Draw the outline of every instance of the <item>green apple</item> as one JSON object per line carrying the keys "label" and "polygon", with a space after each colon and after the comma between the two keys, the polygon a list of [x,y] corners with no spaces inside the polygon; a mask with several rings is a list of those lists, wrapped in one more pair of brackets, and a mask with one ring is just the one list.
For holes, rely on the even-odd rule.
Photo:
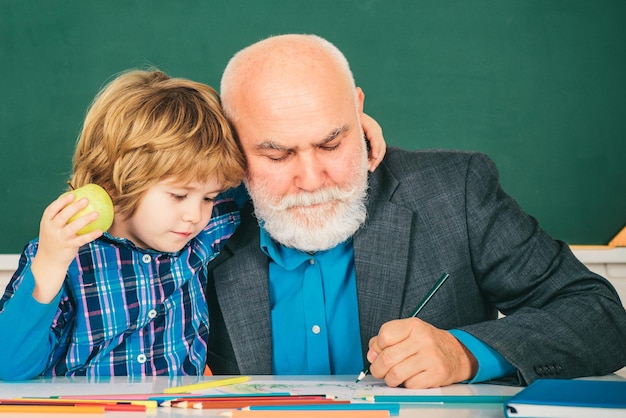
{"label": "green apple", "polygon": [[100,228],[103,232],[109,229],[113,222],[114,210],[112,201],[108,193],[100,186],[96,184],[88,184],[63,194],[64,195],[71,193],[75,196],[75,200],[86,198],[88,201],[88,205],[69,219],[69,223],[80,217],[95,211],[100,214],[97,219],[79,230],[77,234],[82,235]]}

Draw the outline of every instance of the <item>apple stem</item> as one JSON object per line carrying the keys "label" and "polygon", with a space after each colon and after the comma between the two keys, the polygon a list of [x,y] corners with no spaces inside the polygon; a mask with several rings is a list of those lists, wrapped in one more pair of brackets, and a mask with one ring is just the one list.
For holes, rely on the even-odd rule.
{"label": "apple stem", "polygon": [[75,190],[75,188],[70,181],[65,182],[68,184],[71,189],[71,190]]}

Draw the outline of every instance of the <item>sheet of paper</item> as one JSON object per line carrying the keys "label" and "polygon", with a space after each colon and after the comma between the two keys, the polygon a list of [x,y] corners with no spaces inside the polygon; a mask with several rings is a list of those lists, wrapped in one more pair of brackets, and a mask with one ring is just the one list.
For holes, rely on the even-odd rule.
{"label": "sheet of paper", "polygon": [[358,383],[353,380],[337,380],[328,378],[317,380],[308,379],[304,380],[280,379],[275,378],[265,379],[253,377],[250,382],[216,388],[201,392],[207,394],[249,394],[287,392],[293,395],[321,394],[343,399],[362,399],[369,396],[380,395],[441,395],[441,389],[416,390],[401,388],[390,388],[383,381],[371,380],[364,380]]}

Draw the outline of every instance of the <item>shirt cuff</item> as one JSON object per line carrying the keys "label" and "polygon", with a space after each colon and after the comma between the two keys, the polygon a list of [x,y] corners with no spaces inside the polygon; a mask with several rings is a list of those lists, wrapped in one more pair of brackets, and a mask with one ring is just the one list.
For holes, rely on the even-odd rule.
{"label": "shirt cuff", "polygon": [[478,369],[474,377],[470,380],[463,383],[478,383],[493,379],[501,378],[515,373],[516,369],[495,350],[488,345],[467,332],[460,330],[454,329],[448,331],[459,341],[474,355],[478,363]]}

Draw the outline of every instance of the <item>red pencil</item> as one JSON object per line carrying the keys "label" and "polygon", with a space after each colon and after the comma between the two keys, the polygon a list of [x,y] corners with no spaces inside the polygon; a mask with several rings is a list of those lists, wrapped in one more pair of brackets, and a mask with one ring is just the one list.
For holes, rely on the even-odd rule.
{"label": "red pencil", "polygon": [[273,396],[244,396],[227,396],[221,397],[217,396],[205,397],[183,397],[162,402],[160,406],[174,406],[181,402],[187,402],[191,403],[202,402],[233,401],[254,401],[252,402],[267,400],[283,401],[300,400],[330,400],[334,399],[323,395],[295,395]]}
{"label": "red pencil", "polygon": [[313,399],[315,400],[298,399],[294,400],[264,400],[248,399],[246,400],[239,400],[233,401],[229,400],[219,401],[212,401],[192,402],[184,401],[176,404],[175,407],[180,408],[209,409],[228,409],[241,408],[249,406],[267,405],[270,406],[295,405],[306,405],[329,404],[349,404],[350,400]]}
{"label": "red pencil", "polygon": [[[103,405],[105,410],[105,411],[132,412],[146,412],[147,409],[145,405],[136,405],[123,403],[111,404],[106,403],[104,404],[96,404],[99,405]],[[82,405],[81,403],[76,405]]]}

